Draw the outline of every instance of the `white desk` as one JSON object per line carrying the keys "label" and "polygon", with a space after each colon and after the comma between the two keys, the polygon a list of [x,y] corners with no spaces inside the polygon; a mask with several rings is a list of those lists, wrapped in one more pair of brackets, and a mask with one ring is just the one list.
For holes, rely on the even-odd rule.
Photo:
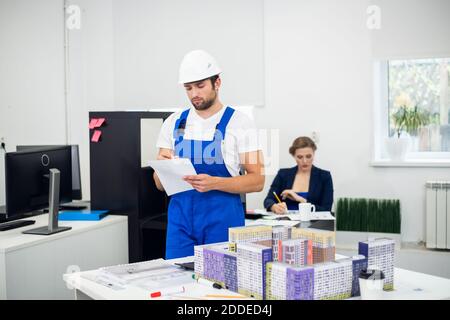
{"label": "white desk", "polygon": [[63,274],[76,270],[87,270],[102,267],[100,266],[128,263],[128,234],[127,217],[110,215],[99,221],[59,221],[60,226],[72,226],[71,230],[47,236],[38,235],[22,234],[22,231],[48,225],[48,214],[38,216],[26,218],[26,220],[36,220],[35,224],[11,230],[0,232],[0,299],[72,299],[72,290],[68,289],[62,278]]}
{"label": "white desk", "polygon": [[[240,296],[240,294],[224,289],[217,289],[201,284],[199,284],[194,280],[184,285],[186,292],[170,296],[155,298],[150,298],[150,292],[141,288],[133,286],[129,286],[125,289],[121,290],[115,290],[87,279],[82,276],[87,275],[95,275],[98,270],[91,270],[91,271],[69,274],[65,274],[63,277],[69,287],[74,288],[75,299],[80,300],[160,300],[178,300],[191,299],[212,300],[210,299],[220,300],[221,298],[202,298],[207,294],[216,294],[223,295]],[[172,263],[193,261],[193,257],[185,257],[187,258],[182,258],[170,260]],[[249,297],[242,296],[241,300],[249,300]],[[186,273],[193,274],[193,271],[186,271]],[[228,298],[222,298],[224,300],[231,300]]]}
{"label": "white desk", "polygon": [[[186,292],[182,294],[154,299],[149,298],[149,292],[143,289],[131,286],[121,290],[115,290],[86,279],[82,277],[82,273],[64,274],[64,280],[75,289],[75,299],[82,299],[117,300],[147,300],[170,299],[186,299],[187,296],[193,299],[214,299],[203,297],[207,294],[240,295],[236,293],[228,290],[211,288],[194,282],[186,284]],[[389,300],[423,300],[450,299],[450,279],[442,278],[398,268],[394,269],[394,284],[395,290],[390,292],[384,292],[384,299]],[[193,261],[192,257],[172,260],[174,262]],[[98,271],[93,270],[84,273],[94,274]],[[344,256],[336,255],[337,260]],[[193,271],[185,271],[191,273]],[[227,298],[223,300],[231,300]]]}

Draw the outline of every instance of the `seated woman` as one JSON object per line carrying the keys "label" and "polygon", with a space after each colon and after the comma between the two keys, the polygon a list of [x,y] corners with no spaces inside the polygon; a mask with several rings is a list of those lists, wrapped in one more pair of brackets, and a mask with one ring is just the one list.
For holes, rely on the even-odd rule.
{"label": "seated woman", "polygon": [[[289,149],[289,153],[293,156],[297,163],[296,167],[285,169],[280,169],[276,176],[264,201],[264,207],[269,211],[279,214],[286,212],[286,210],[298,210],[298,204],[308,202],[314,204],[317,211],[331,211],[333,200],[333,187],[332,178],[330,172],[318,168],[313,165],[314,155],[317,148],[315,142],[307,137],[300,137],[295,139],[292,145]],[[274,193],[284,202],[279,203]]]}

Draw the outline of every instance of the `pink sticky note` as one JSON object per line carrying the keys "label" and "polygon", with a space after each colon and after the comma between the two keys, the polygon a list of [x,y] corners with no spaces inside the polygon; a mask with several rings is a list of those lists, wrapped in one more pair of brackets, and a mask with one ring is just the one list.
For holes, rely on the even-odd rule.
{"label": "pink sticky note", "polygon": [[97,121],[95,125],[96,128],[101,126],[105,121],[105,118],[101,118],[97,119]]}
{"label": "pink sticky note", "polygon": [[98,119],[94,118],[93,117],[90,121],[89,125],[89,129],[93,129],[95,128],[98,121]]}
{"label": "pink sticky note", "polygon": [[96,142],[96,144],[99,140],[102,133],[100,130],[95,130],[91,139],[92,142]]}

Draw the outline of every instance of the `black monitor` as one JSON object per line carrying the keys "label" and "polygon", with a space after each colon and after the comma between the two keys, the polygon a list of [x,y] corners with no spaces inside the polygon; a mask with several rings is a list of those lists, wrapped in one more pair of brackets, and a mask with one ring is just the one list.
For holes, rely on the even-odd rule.
{"label": "black monitor", "polygon": [[[81,181],[80,164],[79,149],[78,145],[70,145],[71,149],[72,171],[72,199],[77,200],[82,200],[82,192]],[[44,148],[58,147],[61,145],[18,145],[15,150],[19,151],[38,150]]]}
{"label": "black monitor", "polygon": [[71,146],[60,146],[58,147],[50,147],[45,149],[10,152],[6,153],[5,158],[5,179],[6,201],[6,214],[8,219],[22,217],[26,214],[35,211],[49,207],[49,175],[50,169],[58,169],[60,172],[59,195],[59,203],[66,203],[72,201],[72,177]]}

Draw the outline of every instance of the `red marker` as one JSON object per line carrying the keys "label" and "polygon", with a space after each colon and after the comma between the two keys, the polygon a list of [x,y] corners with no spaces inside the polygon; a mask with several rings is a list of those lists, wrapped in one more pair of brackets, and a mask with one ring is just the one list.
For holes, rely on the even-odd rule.
{"label": "red marker", "polygon": [[183,286],[179,286],[181,287],[172,287],[163,289],[159,291],[153,292],[150,295],[151,298],[155,298],[163,296],[172,294],[181,293],[185,292],[185,287]]}

